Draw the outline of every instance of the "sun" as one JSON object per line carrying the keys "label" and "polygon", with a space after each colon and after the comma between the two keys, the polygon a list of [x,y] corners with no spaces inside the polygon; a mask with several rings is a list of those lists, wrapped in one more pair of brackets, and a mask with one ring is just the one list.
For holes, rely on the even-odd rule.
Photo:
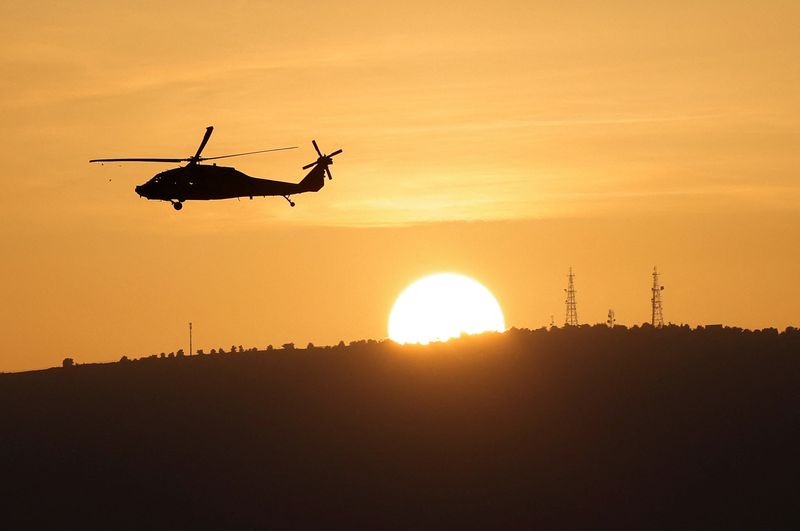
{"label": "sun", "polygon": [[389,317],[389,338],[399,343],[420,343],[425,344],[435,341],[443,341],[465,334],[474,334],[489,331],[505,331],[505,325],[503,313],[497,301],[490,291],[477,281],[462,275],[451,273],[440,273],[425,277],[408,286],[395,301]]}

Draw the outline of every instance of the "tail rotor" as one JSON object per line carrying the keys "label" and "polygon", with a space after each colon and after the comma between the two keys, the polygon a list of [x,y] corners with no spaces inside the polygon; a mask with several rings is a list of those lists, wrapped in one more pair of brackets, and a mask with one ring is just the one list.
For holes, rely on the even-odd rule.
{"label": "tail rotor", "polygon": [[339,149],[327,155],[321,152],[315,140],[312,140],[312,144],[318,155],[318,159],[316,161],[306,165],[301,169],[305,170],[318,165],[324,168],[324,170],[329,179],[332,180],[332,175],[328,166],[334,163],[332,159],[335,155],[342,153],[342,149]]}

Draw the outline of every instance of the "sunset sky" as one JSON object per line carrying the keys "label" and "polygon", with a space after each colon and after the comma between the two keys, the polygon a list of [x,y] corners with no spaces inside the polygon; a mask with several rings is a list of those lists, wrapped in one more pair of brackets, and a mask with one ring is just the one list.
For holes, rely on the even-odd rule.
{"label": "sunset sky", "polygon": [[[560,2],[309,2],[49,2],[6,0],[0,7],[0,107],[2,290],[0,372],[55,366],[68,355],[79,363],[116,360],[187,348],[187,324],[193,321],[195,348],[339,342],[385,336],[392,302],[407,285],[426,274],[449,270],[473,277],[495,293],[509,326],[536,328],[563,319],[567,268],[575,268],[579,321],[598,324],[612,307],[621,325],[648,321],[652,266],[662,272],[665,320],[692,325],[718,323],[754,328],[800,326],[800,30],[800,4],[790,1]],[[185,157],[194,153],[207,125],[216,126],[204,156],[298,144],[298,150],[233,159],[229,163],[249,175],[298,182],[316,156],[310,143],[315,138],[323,150],[344,149],[331,168],[334,177],[320,193],[297,196],[295,209],[280,198],[187,203],[180,213],[164,203],[139,199],[132,189],[171,164],[88,165],[90,158],[122,156]]]}

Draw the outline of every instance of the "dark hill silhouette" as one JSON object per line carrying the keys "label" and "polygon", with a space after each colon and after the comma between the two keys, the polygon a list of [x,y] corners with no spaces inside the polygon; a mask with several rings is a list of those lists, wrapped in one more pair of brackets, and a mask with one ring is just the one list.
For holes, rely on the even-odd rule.
{"label": "dark hill silhouette", "polygon": [[797,528],[800,336],[796,330],[752,332],[732,329],[582,327],[547,331],[513,330],[424,347],[370,341],[345,346],[137,360],[101,365],[81,365],[27,373],[0,375],[3,528],[335,528],[682,528]]}

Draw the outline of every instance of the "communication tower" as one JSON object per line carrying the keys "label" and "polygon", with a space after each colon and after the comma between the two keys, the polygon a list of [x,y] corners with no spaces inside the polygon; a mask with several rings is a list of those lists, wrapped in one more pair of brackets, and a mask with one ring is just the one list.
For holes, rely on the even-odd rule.
{"label": "communication tower", "polygon": [[607,324],[609,328],[614,328],[616,322],[615,317],[615,313],[613,309],[609,309],[608,314]]}
{"label": "communication tower", "polygon": [[575,294],[576,292],[574,286],[574,275],[571,267],[570,266],[568,277],[568,286],[565,290],[567,295],[566,300],[566,311],[565,326],[577,326],[578,324]]}
{"label": "communication tower", "polygon": [[664,326],[663,312],[661,296],[661,292],[665,288],[659,284],[659,278],[657,268],[654,267],[652,275],[653,276],[652,295],[651,301],[652,317],[651,323],[655,328],[660,328]]}

